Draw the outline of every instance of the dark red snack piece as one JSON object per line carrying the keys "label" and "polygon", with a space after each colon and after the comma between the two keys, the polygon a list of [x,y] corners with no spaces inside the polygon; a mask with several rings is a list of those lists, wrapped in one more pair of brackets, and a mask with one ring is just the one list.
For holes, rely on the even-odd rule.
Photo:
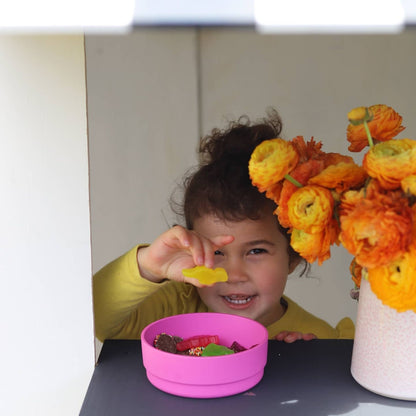
{"label": "dark red snack piece", "polygon": [[236,341],[234,341],[230,347],[230,349],[234,351],[235,353],[240,352],[247,350],[247,349],[240,344]]}
{"label": "dark red snack piece", "polygon": [[191,348],[202,347],[204,347],[211,343],[219,344],[219,337],[216,335],[199,335],[201,336],[196,336],[189,338],[186,339],[176,344],[176,347],[178,351],[183,351],[187,350]]}

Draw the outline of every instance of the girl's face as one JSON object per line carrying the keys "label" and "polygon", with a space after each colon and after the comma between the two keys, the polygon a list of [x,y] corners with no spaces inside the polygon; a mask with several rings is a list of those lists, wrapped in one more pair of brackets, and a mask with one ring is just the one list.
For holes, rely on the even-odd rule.
{"label": "girl's face", "polygon": [[234,314],[250,318],[259,322],[266,326],[281,318],[284,313],[284,309],[280,302],[286,283],[288,275],[294,268],[289,266],[288,242],[279,230],[276,217],[272,213],[258,220],[228,221],[221,220],[214,216],[207,215],[197,219],[194,224],[195,231],[208,238],[220,235],[231,235],[235,237],[233,242],[216,251],[215,258],[215,267],[222,267],[228,272],[228,281],[219,283],[208,287],[198,288],[199,295],[208,308],[214,312]]}

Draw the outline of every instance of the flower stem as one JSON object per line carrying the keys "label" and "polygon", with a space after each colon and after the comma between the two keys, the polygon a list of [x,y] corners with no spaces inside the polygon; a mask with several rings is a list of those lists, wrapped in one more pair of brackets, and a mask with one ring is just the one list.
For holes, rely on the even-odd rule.
{"label": "flower stem", "polygon": [[366,132],[369,144],[370,147],[374,146],[373,140],[369,129],[368,124],[366,120],[365,119],[363,123]]}
{"label": "flower stem", "polygon": [[296,186],[300,188],[304,186],[294,178],[288,174],[287,174],[284,176],[286,180],[287,180]]}

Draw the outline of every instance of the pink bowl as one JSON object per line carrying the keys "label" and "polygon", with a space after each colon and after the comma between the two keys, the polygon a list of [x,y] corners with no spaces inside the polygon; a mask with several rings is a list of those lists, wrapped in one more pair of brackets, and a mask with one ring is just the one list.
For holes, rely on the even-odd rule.
{"label": "pink bowl", "polygon": [[[172,316],[151,323],[141,333],[143,363],[146,370],[148,380],[157,388],[168,393],[184,397],[203,398],[223,397],[243,392],[256,385],[262,379],[267,358],[268,336],[266,328],[254,320],[234,315],[215,313],[194,313]],[[161,332],[186,338],[199,335],[218,335],[220,344],[229,346],[235,341],[249,349],[245,351],[229,355],[208,357],[199,357],[180,355],[166,352],[156,349],[153,345],[154,338]]]}

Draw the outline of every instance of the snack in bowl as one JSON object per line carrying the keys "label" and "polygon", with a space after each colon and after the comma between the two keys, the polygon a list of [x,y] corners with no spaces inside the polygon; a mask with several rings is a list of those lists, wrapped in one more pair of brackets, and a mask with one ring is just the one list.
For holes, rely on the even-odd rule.
{"label": "snack in bowl", "polygon": [[220,344],[218,335],[203,335],[195,336],[185,339],[185,340],[180,337],[163,333],[157,335],[154,340],[154,347],[165,352],[195,356],[210,356],[227,355],[247,350],[242,346],[236,341],[233,342],[230,347]]}
{"label": "snack in bowl", "polygon": [[[234,315],[213,313],[194,313],[177,315],[161,319],[150,324],[141,333],[142,358],[148,380],[155,387],[167,393],[184,397],[203,398],[223,397],[241,393],[250,389],[260,382],[263,376],[267,359],[268,335],[266,328],[259,323],[251,319]],[[234,353],[225,355],[203,356],[200,346],[192,347],[194,356],[163,351],[155,347],[155,339],[162,334],[166,334],[173,339],[179,337],[185,340],[194,337],[198,334],[218,335],[219,344],[233,350]]]}

